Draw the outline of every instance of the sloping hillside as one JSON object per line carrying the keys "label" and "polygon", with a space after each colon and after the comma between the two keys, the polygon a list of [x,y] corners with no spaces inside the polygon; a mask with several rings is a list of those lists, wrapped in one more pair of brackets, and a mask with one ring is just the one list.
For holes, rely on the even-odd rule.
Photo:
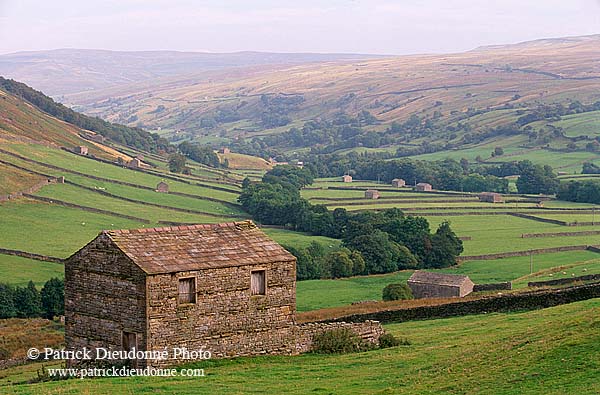
{"label": "sloping hillside", "polygon": [[68,102],[78,105],[87,112],[115,121],[152,128],[193,130],[203,126],[211,127],[217,124],[238,134],[271,128],[262,117],[267,112],[279,112],[293,120],[304,120],[330,116],[340,110],[354,115],[365,109],[385,124],[408,119],[411,115],[432,116],[438,111],[447,124],[456,121],[470,109],[487,111],[498,107],[560,102],[569,99],[590,102],[600,99],[600,35],[566,39],[544,40],[514,45],[487,47],[459,54],[410,56],[352,62],[301,65],[279,70],[268,70],[245,78],[225,76],[204,80],[187,76],[164,83],[133,85],[117,90],[70,96]]}

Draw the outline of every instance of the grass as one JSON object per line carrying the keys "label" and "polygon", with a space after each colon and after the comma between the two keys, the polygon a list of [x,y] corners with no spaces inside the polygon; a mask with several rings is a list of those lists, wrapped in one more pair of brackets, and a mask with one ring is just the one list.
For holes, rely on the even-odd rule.
{"label": "grass", "polygon": [[18,191],[22,191],[34,185],[43,180],[43,177],[39,176],[2,164],[0,164],[0,195],[10,194]]}
{"label": "grass", "polygon": [[0,282],[7,282],[14,285],[25,286],[30,280],[34,282],[39,290],[43,286],[45,282],[52,278],[64,278],[64,267],[61,263],[46,262],[10,255],[0,254]]}
{"label": "grass", "polygon": [[[528,233],[565,232],[569,231],[598,230],[600,226],[583,226],[576,229],[559,225],[543,223],[507,215],[500,215],[454,216],[450,213],[444,216],[425,216],[429,221],[433,230],[443,221],[448,220],[456,233],[460,236],[469,236],[473,239],[463,242],[465,250],[463,255],[477,255],[501,252],[522,251],[533,249],[546,248],[570,245],[587,245],[600,244],[600,236],[596,235],[543,238],[520,238],[521,234]],[[563,215],[566,220],[570,215]]]}
{"label": "grass", "polygon": [[539,270],[529,275],[521,277],[512,284],[516,288],[526,287],[527,283],[531,281],[544,281],[569,278],[578,277],[587,275],[600,274],[600,261],[597,259],[590,260],[552,267],[553,268]]}
{"label": "grass", "polygon": [[227,160],[229,164],[229,168],[234,169],[268,170],[272,167],[269,162],[259,157],[247,155],[236,153],[230,153],[226,154],[218,154],[220,160],[223,162]]}
{"label": "grass", "polygon": [[[122,214],[129,215],[149,220],[156,224],[159,220],[187,223],[204,223],[223,222],[223,218],[214,217],[197,214],[180,212],[162,208],[148,206],[125,201],[115,198],[109,197],[68,184],[54,184],[44,188],[35,195],[42,196],[94,208],[103,209]],[[211,210],[207,210],[207,212],[226,212],[231,210],[215,202],[199,201],[206,206],[210,206]],[[156,196],[160,194],[155,192]]]}
{"label": "grass", "polygon": [[264,228],[262,230],[269,236],[280,244],[297,247],[306,247],[313,241],[321,244],[327,250],[331,250],[339,248],[341,242],[339,239],[335,239],[323,236],[313,236],[309,234],[282,229]]}
{"label": "grass", "polygon": [[20,250],[63,258],[67,257],[89,242],[103,229],[125,229],[140,228],[148,225],[138,222],[106,215],[84,212],[80,210],[26,200],[18,200],[0,204],[0,247]]}
{"label": "grass", "polygon": [[[64,341],[64,337],[63,326],[56,322],[40,318],[33,319],[6,319],[0,320],[0,349],[6,350],[11,358],[22,358],[26,356],[26,352],[28,348],[33,347],[39,348],[60,346]],[[2,373],[0,373],[0,382],[2,379]]]}
{"label": "grass", "polygon": [[197,210],[218,214],[238,215],[242,216],[246,214],[239,208],[224,205],[218,202],[216,202],[171,194],[161,193],[157,193],[153,191],[141,189],[133,187],[95,180],[84,177],[72,175],[67,179],[78,184],[93,188],[97,188],[118,196],[172,207]]}
{"label": "grass", "polygon": [[[120,181],[132,183],[149,187],[155,188],[158,183],[165,180],[159,176],[152,175],[110,164],[100,162],[81,156],[68,153],[63,151],[36,145],[26,145],[10,144],[9,148],[19,154],[41,162],[90,175]],[[171,180],[167,180],[171,191],[208,196],[230,202],[236,202],[238,194],[221,191]],[[63,175],[68,178],[70,174],[66,174],[59,170],[45,169],[45,172],[54,175]],[[30,168],[32,166],[28,165],[26,167]]]}
{"label": "grass", "polygon": [[381,275],[361,276],[339,279],[309,280],[297,282],[297,310],[300,312],[332,307],[347,305],[354,302],[372,300],[381,300],[383,288],[390,283],[401,282],[406,282],[412,273],[412,271],[402,271],[394,273]]}
{"label": "grass", "polygon": [[130,378],[79,380],[7,387],[2,388],[9,394],[47,394],[84,393],[105,394],[128,393],[194,394],[225,393],[278,393],[301,394],[315,393],[340,394],[466,394],[484,393],[505,394],[563,394],[567,393],[590,394],[600,391],[597,378],[600,362],[595,356],[600,353],[600,298],[541,310],[506,314],[497,313],[386,325],[386,330],[395,335],[409,340],[412,345],[344,355],[316,355],[261,357],[210,361],[192,366],[204,368],[208,376],[200,378]]}

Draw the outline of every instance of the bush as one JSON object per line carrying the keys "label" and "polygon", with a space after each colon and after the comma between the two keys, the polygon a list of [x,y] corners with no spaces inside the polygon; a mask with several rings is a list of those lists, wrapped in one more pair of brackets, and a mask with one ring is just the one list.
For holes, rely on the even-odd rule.
{"label": "bush", "polygon": [[412,299],[413,297],[411,289],[409,288],[407,284],[394,283],[386,286],[383,290],[382,295],[382,299],[385,301],[403,300]]}
{"label": "bush", "polygon": [[394,347],[402,345],[410,345],[410,342],[406,339],[400,339],[396,338],[393,334],[385,333],[379,337],[379,347],[382,348]]}
{"label": "bush", "polygon": [[359,337],[351,330],[347,328],[339,328],[325,331],[314,336],[312,348],[313,352],[323,354],[341,354],[346,353],[366,351],[374,347],[370,342],[365,341]]}

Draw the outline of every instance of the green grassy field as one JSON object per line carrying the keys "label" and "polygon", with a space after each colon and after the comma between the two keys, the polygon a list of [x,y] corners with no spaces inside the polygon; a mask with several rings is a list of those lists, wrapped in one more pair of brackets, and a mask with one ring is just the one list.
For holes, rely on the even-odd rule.
{"label": "green grassy field", "polygon": [[[154,188],[160,182],[166,180],[159,176],[148,174],[114,165],[96,161],[60,150],[53,149],[41,146],[31,145],[10,144],[8,148],[19,154],[41,162],[90,175],[120,181],[127,182]],[[237,194],[212,189],[171,180],[167,180],[169,185],[170,191],[207,196],[231,202],[236,202],[237,198]],[[47,169],[43,172],[53,175],[63,175],[68,178],[70,174],[65,174],[59,170]],[[18,162],[18,159],[10,157],[11,161]],[[24,164],[27,168],[31,168],[31,164]]]}
{"label": "green grassy field", "polygon": [[[409,340],[411,345],[345,355],[328,355],[308,354],[299,356],[261,357],[210,361],[189,366],[205,368],[206,377],[196,378],[133,378],[72,380],[1,388],[6,394],[56,394],[77,393],[110,394],[159,393],[163,394],[274,393],[306,394],[311,393],[344,394],[475,394],[591,394],[600,392],[598,377],[600,362],[596,357],[600,352],[600,298],[536,311],[512,313],[497,313],[385,325],[386,330],[395,335]],[[23,376],[24,368],[16,368],[13,374]]]}
{"label": "green grassy field", "polygon": [[138,222],[106,215],[85,212],[75,209],[24,200],[0,203],[0,235],[0,247],[20,250],[63,258],[70,255],[89,242],[103,229],[117,229],[140,228],[148,225]]}
{"label": "green grassy field", "polygon": [[314,236],[307,234],[283,229],[263,228],[263,231],[269,236],[279,243],[284,245],[298,247],[307,247],[310,243],[314,241],[322,245],[327,250],[335,249],[339,248],[341,242],[339,239],[335,239],[323,236]]}
{"label": "green grassy field", "polygon": [[61,263],[46,262],[10,255],[0,254],[0,274],[1,272],[0,282],[7,282],[14,285],[25,286],[31,280],[35,283],[39,290],[46,281],[53,277],[64,278],[64,267]]}
{"label": "green grassy field", "polygon": [[600,135],[600,111],[591,111],[593,112],[588,112],[563,116],[561,120],[552,122],[539,121],[531,124],[532,126],[537,128],[544,127],[547,125],[551,125],[562,128],[565,135],[569,137],[585,136],[594,137]]}
{"label": "green grassy field", "polygon": [[[211,223],[222,222],[223,218],[214,217],[191,213],[180,212],[163,208],[153,207],[126,201],[106,196],[78,187],[66,184],[54,184],[44,188],[35,195],[50,198],[89,207],[108,210],[125,215],[129,215],[152,221],[152,223],[156,223],[160,220],[187,223]],[[219,214],[219,211],[224,214],[232,211],[232,210],[218,203],[205,201],[198,201],[206,208],[206,212]]]}
{"label": "green grassy field", "polygon": [[[559,237],[545,238],[521,238],[522,233],[573,232],[573,228],[538,222],[531,220],[505,215],[498,215],[488,216],[484,215],[470,216],[448,216],[426,217],[434,230],[443,220],[448,220],[456,233],[460,236],[471,236],[472,240],[464,241],[464,255],[473,255],[488,254],[497,252],[520,251],[570,245],[591,245],[600,243],[600,236],[596,235],[590,236]],[[589,226],[577,227],[576,231],[591,230],[599,230],[600,226]]]}

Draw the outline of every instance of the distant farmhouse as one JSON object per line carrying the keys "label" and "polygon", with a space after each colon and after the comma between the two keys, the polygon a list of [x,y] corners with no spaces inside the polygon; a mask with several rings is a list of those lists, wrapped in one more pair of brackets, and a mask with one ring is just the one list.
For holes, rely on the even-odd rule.
{"label": "distant farmhouse", "polygon": [[392,186],[397,188],[404,187],[406,184],[405,180],[397,178],[392,180]]}
{"label": "distant farmhouse", "polygon": [[80,155],[88,155],[88,147],[84,146],[77,146],[73,148],[73,152]]}
{"label": "distant farmhouse", "polygon": [[127,167],[132,168],[142,168],[143,166],[142,161],[138,158],[137,157],[132,159],[127,163]]}
{"label": "distant farmhouse", "polygon": [[167,193],[169,192],[169,188],[168,184],[162,181],[158,183],[156,188],[156,192]]}
{"label": "distant farmhouse", "polygon": [[342,175],[342,182],[347,183],[351,183],[352,181],[352,176],[348,175],[344,175],[343,177]]}
{"label": "distant farmhouse", "polygon": [[484,192],[480,194],[479,195],[479,199],[481,202],[498,203],[502,203],[504,200],[501,194],[493,192]]}
{"label": "distant farmhouse", "polygon": [[219,153],[222,154],[230,154],[231,152],[231,150],[230,149],[226,147],[222,147],[221,149],[220,147]]}
{"label": "distant farmhouse", "polygon": [[471,293],[473,290],[474,283],[470,280],[468,276],[447,274],[427,272],[418,270],[414,272],[407,282],[413,294],[414,298],[438,298],[463,297]]}
{"label": "distant farmhouse", "polygon": [[[102,232],[92,241],[65,261],[65,340],[68,349],[103,347],[121,350],[155,351],[184,346],[191,350],[209,350],[215,358],[248,355],[277,354],[295,354],[310,350],[313,335],[332,327],[347,327],[362,337],[376,343],[384,330],[378,322],[319,324],[296,324],[296,258],[267,236],[250,221],[232,223],[182,226]],[[131,361],[136,366],[166,366],[174,361],[150,360]],[[76,365],[78,361],[69,361],[69,365]]]}
{"label": "distant farmhouse", "polygon": [[379,190],[369,189],[365,191],[365,198],[368,199],[378,199],[380,196]]}
{"label": "distant farmhouse", "polygon": [[432,185],[428,183],[418,183],[415,188],[416,191],[426,192],[427,191],[432,191]]}

